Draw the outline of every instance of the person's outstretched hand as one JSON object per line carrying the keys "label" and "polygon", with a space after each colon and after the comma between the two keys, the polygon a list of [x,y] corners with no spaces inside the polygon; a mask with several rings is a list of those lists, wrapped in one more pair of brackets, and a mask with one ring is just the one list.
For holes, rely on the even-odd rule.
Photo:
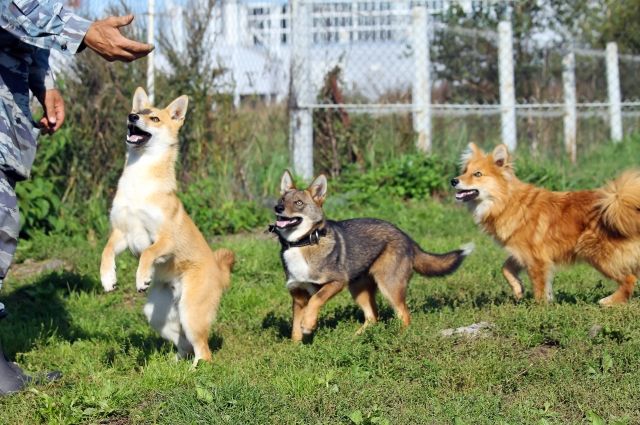
{"label": "person's outstretched hand", "polygon": [[93,22],[86,33],[83,41],[85,45],[93,50],[108,61],[113,61],[117,60],[129,62],[135,60],[148,54],[154,49],[153,45],[143,43],[128,39],[121,34],[119,28],[130,24],[134,18],[133,14],[119,17],[113,16]]}
{"label": "person's outstretched hand", "polygon": [[41,132],[45,134],[52,134],[62,126],[65,118],[65,108],[63,99],[60,93],[57,89],[51,89],[45,91],[41,98],[38,99],[42,105],[44,112],[43,116],[40,120]]}

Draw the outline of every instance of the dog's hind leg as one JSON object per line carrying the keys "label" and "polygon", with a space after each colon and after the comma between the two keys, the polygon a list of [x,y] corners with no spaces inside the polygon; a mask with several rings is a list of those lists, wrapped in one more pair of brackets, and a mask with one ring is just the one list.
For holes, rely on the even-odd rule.
{"label": "dog's hind leg", "polygon": [[200,360],[211,361],[211,353],[208,342],[211,324],[216,315],[224,288],[217,280],[215,273],[207,269],[197,269],[183,274],[182,279],[182,294],[179,304],[180,322],[186,337],[193,347],[194,355],[194,366]]}
{"label": "dog's hind leg", "polygon": [[505,262],[503,266],[502,271],[503,275],[511,287],[515,298],[518,301],[522,299],[524,291],[523,283],[519,277],[522,267],[517,261],[514,257],[509,257]]}
{"label": "dog's hind leg", "polygon": [[627,302],[630,298],[632,294],[637,280],[636,276],[631,274],[620,279],[616,279],[619,285],[618,289],[612,294],[600,300],[599,304],[603,306],[612,306],[618,304],[623,304]]}
{"label": "dog's hind leg", "polygon": [[178,309],[173,292],[167,284],[161,283],[152,284],[148,298],[143,310],[151,326],[164,338],[174,343],[178,348],[180,356],[184,356],[190,353],[193,349],[186,345],[180,322]]}
{"label": "dog's hind leg", "polygon": [[365,321],[363,325],[358,329],[357,334],[361,334],[368,326],[377,322],[378,314],[375,296],[377,288],[375,283],[370,276],[363,276],[349,285],[350,292],[356,303],[360,306],[364,313]]}
{"label": "dog's hind leg", "polygon": [[411,320],[410,313],[406,303],[406,292],[409,280],[413,271],[413,265],[408,258],[400,258],[390,255],[382,254],[370,270],[370,272],[374,278],[383,296],[389,301],[397,316],[402,322],[404,326],[408,326]]}

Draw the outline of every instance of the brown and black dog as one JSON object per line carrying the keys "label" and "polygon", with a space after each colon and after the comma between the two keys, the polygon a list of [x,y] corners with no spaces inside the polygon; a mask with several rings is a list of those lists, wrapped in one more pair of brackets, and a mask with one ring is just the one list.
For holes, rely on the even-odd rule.
{"label": "brown and black dog", "polygon": [[299,190],[295,188],[291,175],[287,170],[281,179],[281,197],[275,208],[276,224],[271,228],[279,237],[281,244],[281,257],[287,278],[286,285],[293,299],[293,318],[292,339],[299,342],[305,334],[311,334],[316,327],[320,308],[333,296],[348,287],[354,299],[364,312],[365,322],[358,332],[377,321],[376,290],[379,288],[405,326],[410,323],[410,315],[405,301],[408,282],[414,270],[425,276],[443,276],[455,271],[472,249],[472,245],[443,254],[433,254],[425,252],[406,234],[391,223],[371,218],[362,218],[339,221],[326,220],[322,206],[327,193],[327,181],[324,175],[318,176],[306,190]]}

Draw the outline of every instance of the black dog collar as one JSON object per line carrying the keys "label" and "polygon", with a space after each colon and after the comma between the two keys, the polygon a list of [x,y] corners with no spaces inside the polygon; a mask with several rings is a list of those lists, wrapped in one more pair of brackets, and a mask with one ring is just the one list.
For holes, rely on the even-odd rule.
{"label": "black dog collar", "polygon": [[277,234],[281,245],[283,250],[284,251],[290,248],[308,246],[318,244],[320,240],[320,238],[326,236],[327,232],[326,228],[317,229],[308,234],[307,236],[297,241],[291,242],[283,238],[277,233],[277,229],[275,225],[270,225],[268,231]]}

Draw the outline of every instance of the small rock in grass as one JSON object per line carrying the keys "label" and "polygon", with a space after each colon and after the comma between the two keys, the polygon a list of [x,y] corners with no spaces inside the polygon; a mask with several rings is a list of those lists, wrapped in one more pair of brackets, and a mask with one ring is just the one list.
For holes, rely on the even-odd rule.
{"label": "small rock in grass", "polygon": [[601,332],[603,330],[603,326],[598,324],[594,324],[590,329],[588,333],[588,335],[590,338],[594,338],[598,336]]}
{"label": "small rock in grass", "polygon": [[475,323],[471,325],[463,327],[445,329],[441,331],[441,335],[447,337],[457,335],[474,338],[477,337],[487,336],[487,331],[491,329],[494,325],[491,323],[482,321],[484,322]]}

